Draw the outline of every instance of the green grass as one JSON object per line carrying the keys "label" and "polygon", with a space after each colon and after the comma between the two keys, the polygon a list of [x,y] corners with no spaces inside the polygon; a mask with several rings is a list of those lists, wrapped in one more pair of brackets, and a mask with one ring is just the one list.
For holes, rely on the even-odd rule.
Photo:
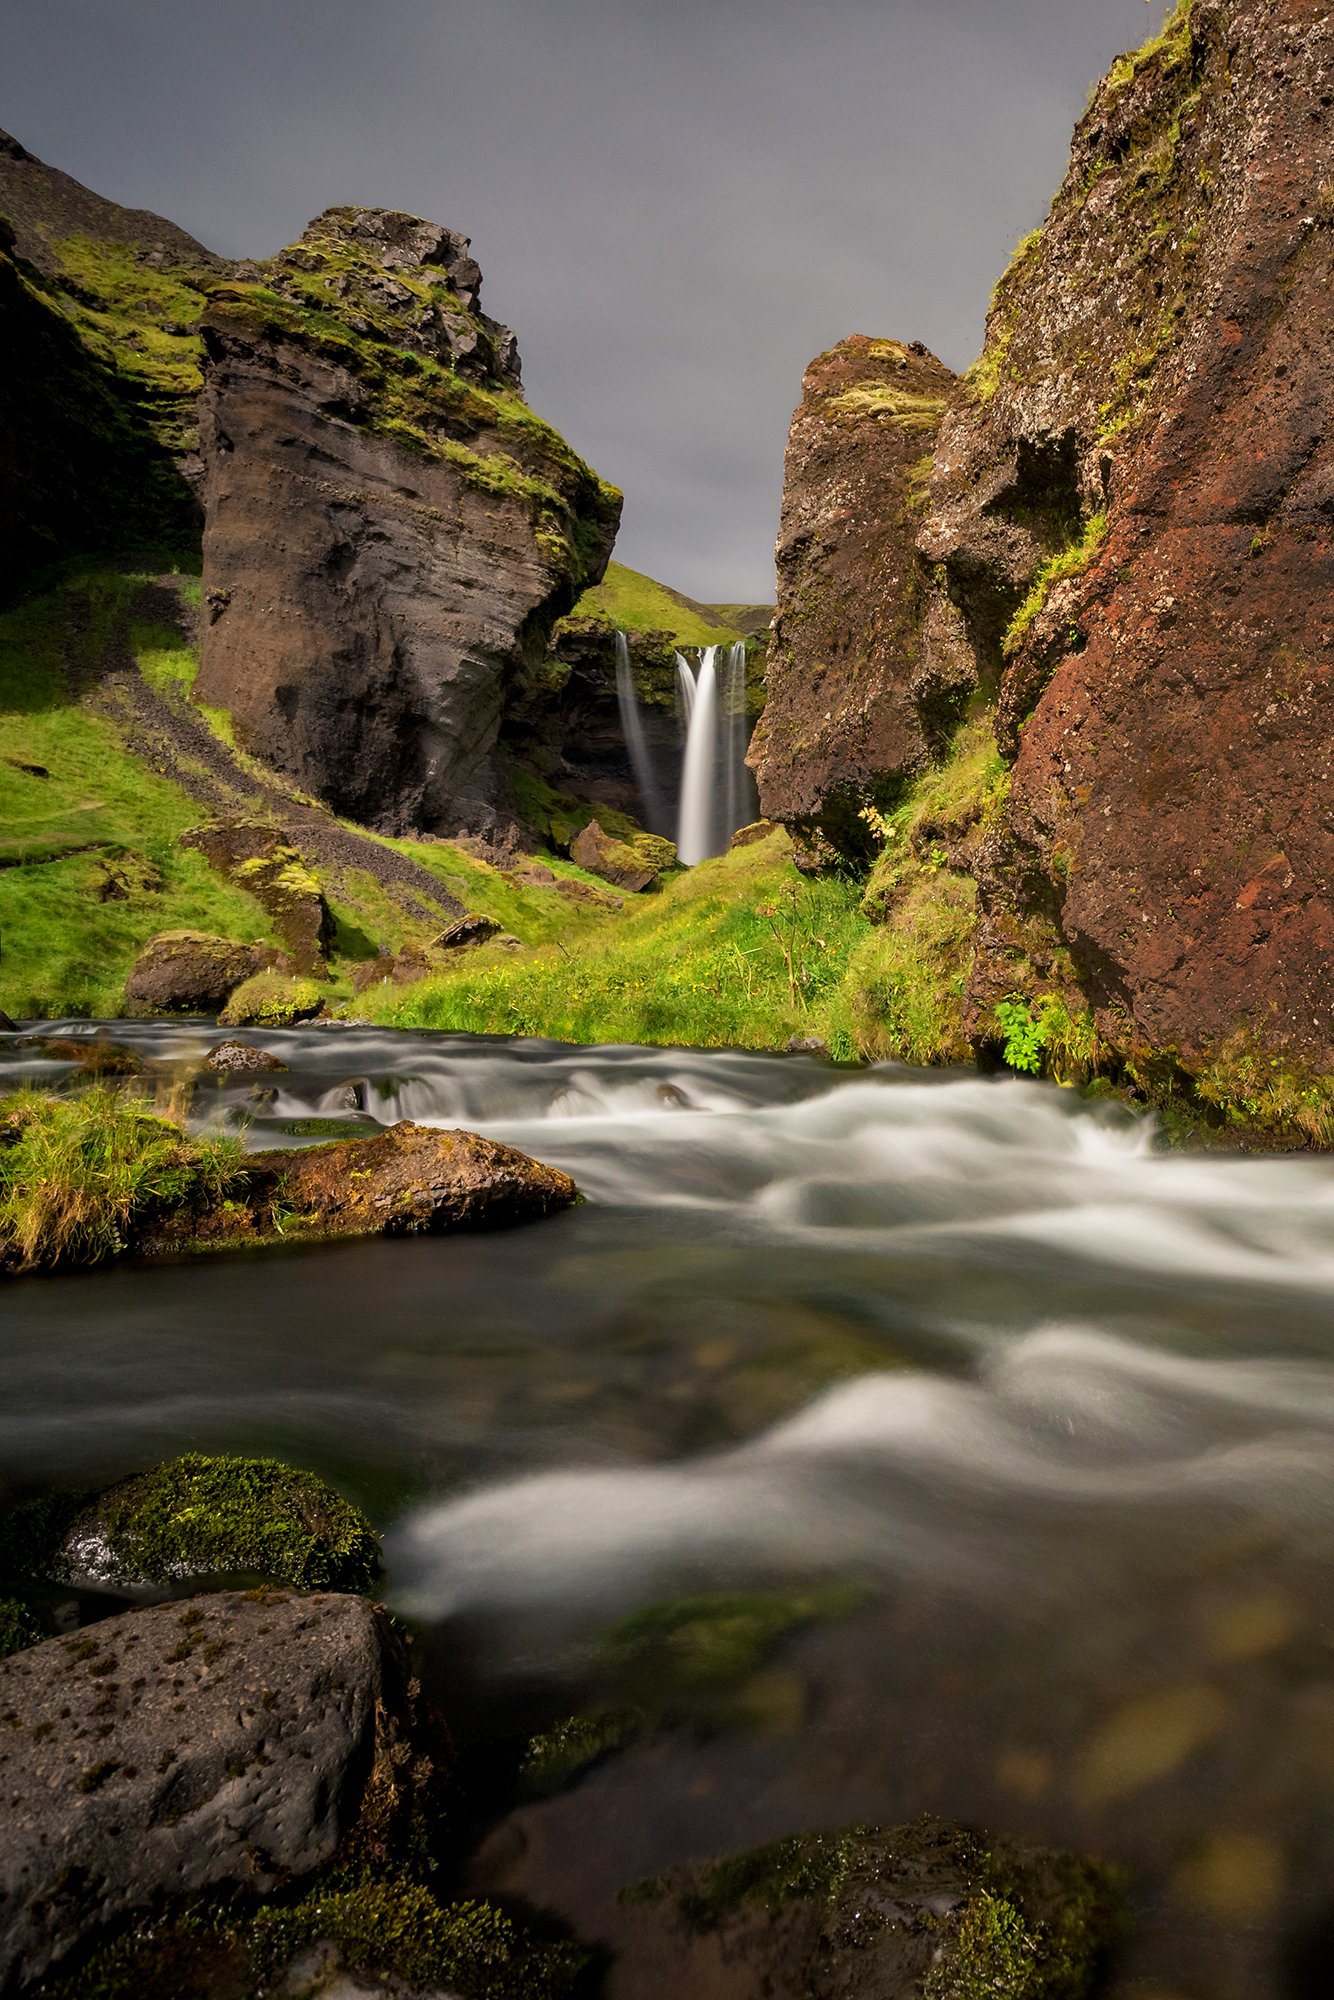
{"label": "green grass", "polygon": [[570,616],[576,619],[589,619],[629,632],[666,634],[676,647],[731,643],[741,636],[740,632],[719,622],[715,609],[698,604],[648,577],[612,561],[601,584],[583,593]]}
{"label": "green grass", "polygon": [[[461,968],[404,988],[362,997],[355,1014],[389,1025],[546,1036],[578,1042],[623,1042],[773,1048],[798,1035],[826,1038],[832,1009],[851,951],[869,933],[855,884],[835,878],[808,880],[795,871],[785,836],[778,834],[693,868],[658,894],[627,901],[625,912],[583,936],[512,956],[489,947],[470,954]],[[844,1039],[834,1052],[852,1057],[857,1051]]]}
{"label": "green grass", "polygon": [[151,1115],[144,1103],[124,1095],[110,1084],[96,1084],[74,1098],[20,1091],[0,1101],[0,1266],[37,1271],[95,1264],[121,1253],[133,1240],[136,1229],[152,1212],[196,1201],[209,1204],[225,1198],[244,1173],[242,1148],[235,1140],[188,1140],[177,1127]]}
{"label": "green grass", "polygon": [[[131,754],[119,729],[82,699],[70,698],[83,662],[95,661],[147,577],[98,569],[0,616],[0,865],[0,891],[0,1005],[13,1016],[119,1013],[125,978],[146,941],[159,930],[194,929],[250,942],[269,937],[269,918],[253,898],[215,874],[200,854],[178,847],[179,835],[200,822],[200,807],[177,786]],[[150,676],[181,679],[181,664],[158,639],[149,648]],[[41,778],[17,764],[39,765],[50,774]]]}
{"label": "green grass", "polygon": [[1045,604],[1052,587],[1059,582],[1078,576],[1087,568],[1106,537],[1108,525],[1108,514],[1103,511],[1090,517],[1072,543],[1049,558],[1039,569],[1024,599],[1016,611],[1004,635],[1002,649],[1005,658],[1012,658],[1019,652]]}

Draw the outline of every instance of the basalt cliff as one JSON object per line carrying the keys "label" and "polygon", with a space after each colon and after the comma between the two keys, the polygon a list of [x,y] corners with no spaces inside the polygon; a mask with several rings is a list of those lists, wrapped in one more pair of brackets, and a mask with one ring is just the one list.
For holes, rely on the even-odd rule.
{"label": "basalt cliff", "polygon": [[[876,388],[852,402],[827,388],[889,343],[849,343],[814,365],[790,445],[770,719],[759,767],[765,809],[830,832],[829,797],[840,788],[842,821],[860,801],[879,812],[884,839],[867,904],[886,927],[877,1007],[885,1051],[956,1055],[1009,1042],[1009,1054],[1062,1075],[1105,1073],[1204,1101],[1239,1106],[1296,1136],[1325,1135],[1334,1053],[1327,966],[1334,948],[1334,367],[1330,366],[1328,301],[1334,259],[1334,17],[1322,0],[1181,0],[1162,33],[1100,82],[1077,129],[1067,173],[1045,225],[1025,241],[996,289],[982,357],[949,397],[927,472],[909,464],[901,417],[872,418]],[[837,627],[861,681],[838,708],[822,697],[836,643],[808,580],[858,546],[867,604],[845,589],[849,609]],[[907,1030],[911,1008],[899,967],[910,947],[938,951],[936,1048]],[[813,716],[818,753],[793,780],[777,717]],[[788,530],[818,524],[815,551],[795,557]],[[867,756],[867,712],[896,716]],[[889,625],[905,636],[885,647],[876,638]]]}
{"label": "basalt cliff", "polygon": [[505,709],[541,675],[553,624],[605,570],[621,501],[523,401],[515,336],[479,311],[480,273],[465,238],[414,217],[378,210],[330,209],[296,245],[213,291],[203,320],[204,608],[200,695],[228,709],[246,746],[344,814],[387,831],[490,832],[515,814],[496,748]]}

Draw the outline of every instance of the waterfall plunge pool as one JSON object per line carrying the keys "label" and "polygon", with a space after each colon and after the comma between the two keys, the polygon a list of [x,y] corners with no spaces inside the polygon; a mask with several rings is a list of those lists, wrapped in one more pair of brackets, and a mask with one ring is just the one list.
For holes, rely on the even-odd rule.
{"label": "waterfall plunge pool", "polygon": [[[492,1830],[473,1863],[475,1883],[556,1907],[586,1934],[614,1936],[617,1890],[681,1858],[856,1819],[893,1823],[928,1810],[1105,1854],[1130,1870],[1136,1927],[1114,1990],[1240,2000],[1314,1993],[1334,1921],[1334,1640],[1329,1591],[1334,1512],[1334,1160],[1165,1154],[1148,1124],[1036,1083],[886,1067],[851,1073],[800,1058],[543,1044],[339,1027],[244,1035],[292,1065],[289,1076],[200,1081],[190,1112],[196,1129],[246,1129],[250,1145],[307,1142],[311,1120],[461,1124],[513,1142],[577,1176],[588,1205],[546,1224],[499,1236],[306,1247],[6,1285],[0,1458],[11,1481],[99,1480],[187,1448],[275,1453],[327,1473],[367,1506],[387,1532],[387,1596],[425,1630],[432,1676],[468,1728],[543,1724],[584,1701],[616,1698],[599,1635],[631,1610],[686,1594],[856,1586],[840,1613],[788,1634],[730,1714],[629,1747],[557,1797],[520,1807]],[[218,1036],[208,1024],[64,1022],[52,1034],[108,1033],[139,1048],[168,1091]],[[69,1074],[0,1036],[0,1088]]]}

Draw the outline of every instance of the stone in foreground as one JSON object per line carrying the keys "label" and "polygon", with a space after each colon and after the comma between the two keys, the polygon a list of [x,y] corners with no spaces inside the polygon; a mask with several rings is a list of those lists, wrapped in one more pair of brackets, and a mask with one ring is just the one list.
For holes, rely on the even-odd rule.
{"label": "stone in foreground", "polygon": [[405,1710],[407,1668],[384,1613],[357,1597],[260,1592],[228,1593],[128,1613],[0,1661],[0,1978],[0,1989],[32,1983],[106,1925],[174,1898],[240,1891],[260,1892],[318,1870],[355,1847],[362,1820],[379,1828],[401,1787],[401,1726],[390,1718]]}
{"label": "stone in foreground", "polygon": [[1116,1928],[1116,1901],[1109,1872],[1082,1858],[926,1818],[899,1829],[860,1827],[790,1838],[747,1853],[683,1869],[627,1892],[622,1900],[627,1919],[614,1989],[619,2000],[671,1991],[723,2000],[751,2000],[760,1993],[812,2000],[959,2000],[960,1996],[994,1995],[994,2000],[1080,2000],[1093,1989]]}

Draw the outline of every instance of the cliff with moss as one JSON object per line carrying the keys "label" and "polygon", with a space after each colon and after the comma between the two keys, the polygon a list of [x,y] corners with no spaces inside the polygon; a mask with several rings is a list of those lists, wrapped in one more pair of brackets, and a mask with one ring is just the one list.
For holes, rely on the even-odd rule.
{"label": "cliff with moss", "polygon": [[811,866],[837,852],[866,857],[872,845],[861,809],[891,800],[906,777],[929,762],[929,746],[944,740],[957,713],[950,689],[926,684],[917,671],[926,590],[914,546],[927,493],[934,442],[955,377],[925,349],[856,335],[816,359],[807,370],[788,440],[777,556],[778,601],[768,662],[766,706],[751,749],[763,812],[787,822]]}
{"label": "cliff with moss", "polygon": [[419,218],[380,210],[330,209],[296,245],[214,290],[203,324],[206,372],[200,419],[206,517],[201,695],[230,711],[243,744],[343,813],[388,831],[495,832],[515,817],[497,741],[506,707],[542,676],[552,625],[604,571],[621,501],[524,402],[514,336],[479,310],[480,274],[463,237]]}
{"label": "cliff with moss", "polygon": [[[1334,22],[1316,0],[1180,0],[1158,36],[1114,65],[1092,94],[1047,222],[1022,244],[994,294],[982,356],[949,399],[936,442],[911,587],[922,594],[910,685],[940,689],[970,718],[954,742],[933,742],[931,767],[883,797],[868,908],[883,927],[859,997],[869,1047],[940,1058],[1003,1048],[1012,1061],[1072,1078],[1099,1075],[1297,1140],[1334,1138],[1334,1030],[1325,990],[1334,934],[1334,847],[1325,800],[1334,736],[1329,640],[1332,374],[1322,329],[1334,250],[1334,144],[1327,112],[1334,66]],[[860,741],[861,707],[847,699],[832,723],[849,756]],[[899,531],[889,503],[880,507],[861,575]],[[898,584],[876,592],[888,613],[905,601]],[[864,619],[850,612],[843,630],[856,647]],[[807,808],[796,796],[779,802],[785,818]]]}
{"label": "cliff with moss", "polygon": [[77,555],[186,551],[198,545],[200,522],[195,404],[200,385],[198,325],[205,290],[227,267],[180,229],[149,212],[121,208],[40,161],[8,134],[0,133],[0,335],[6,362],[0,374],[0,601],[14,597],[43,569]]}

